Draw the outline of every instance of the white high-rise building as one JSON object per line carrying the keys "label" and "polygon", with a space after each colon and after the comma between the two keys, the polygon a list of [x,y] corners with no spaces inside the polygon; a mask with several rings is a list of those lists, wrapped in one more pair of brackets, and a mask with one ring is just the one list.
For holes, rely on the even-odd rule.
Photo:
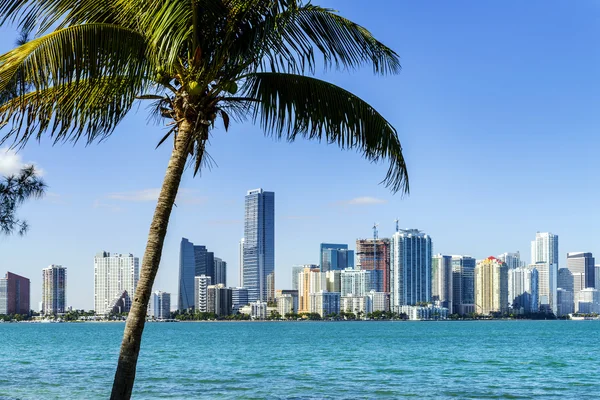
{"label": "white high-rise building", "polygon": [[171,294],[166,292],[157,291],[152,294],[151,309],[151,315],[156,319],[162,320],[170,318],[170,314]]}
{"label": "white high-rise building", "polygon": [[508,252],[503,253],[497,257],[500,260],[506,264],[509,269],[512,269],[521,267],[522,265],[521,259],[519,250],[518,251],[514,253]]}
{"label": "white high-rise building", "polygon": [[556,298],[557,282],[559,263],[559,244],[558,235],[547,232],[537,232],[535,240],[531,242],[531,264],[536,264],[539,274],[539,287],[540,309],[557,313],[557,305]]}
{"label": "white high-rise building", "polygon": [[59,265],[52,265],[42,270],[42,305],[41,310],[44,315],[65,313],[66,309],[66,268]]}
{"label": "white high-rise building", "polygon": [[391,303],[392,311],[398,312],[399,307],[403,305],[411,305],[423,302],[432,302],[432,241],[430,236],[416,229],[399,230],[392,236],[390,246],[390,266],[391,272],[390,281]]}
{"label": "white high-rise building", "polygon": [[113,254],[106,252],[99,252],[94,258],[94,296],[95,312],[98,314],[104,314],[112,311],[112,304],[121,297],[126,290],[129,299],[125,305],[123,313],[129,311],[131,305],[131,301],[134,297],[140,274],[139,259],[131,254]]}
{"label": "white high-rise building", "polygon": [[452,267],[452,258],[453,257],[439,254],[432,257],[432,301],[436,303],[438,306],[447,308],[452,311],[453,280]]}
{"label": "white high-rise building", "polygon": [[368,270],[360,270],[348,268],[349,269],[342,270],[340,276],[340,284],[341,296],[346,296],[350,294],[360,297],[365,296],[371,291],[372,284],[371,286],[372,271]]}
{"label": "white high-rise building", "polygon": [[539,274],[538,269],[526,267],[518,267],[520,268],[508,269],[508,294],[509,306],[515,313],[530,313],[538,312],[538,286]]}
{"label": "white high-rise building", "polygon": [[211,284],[211,277],[205,275],[195,277],[194,293],[195,307],[196,311],[201,312],[208,312],[208,288]]}

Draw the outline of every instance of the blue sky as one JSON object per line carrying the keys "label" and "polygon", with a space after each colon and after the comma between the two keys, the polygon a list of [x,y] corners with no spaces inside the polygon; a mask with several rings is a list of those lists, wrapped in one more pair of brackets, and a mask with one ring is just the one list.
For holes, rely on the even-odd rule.
{"label": "blue sky", "polygon": [[[243,234],[243,203],[246,190],[261,187],[276,193],[276,287],[289,288],[293,264],[317,263],[320,242],[349,243],[352,249],[357,238],[372,237],[372,223],[380,223],[380,236],[392,235],[396,216],[402,227],[422,229],[433,237],[434,251],[449,254],[469,254],[479,258],[517,250],[529,262],[529,246],[537,231],[550,231],[559,235],[562,266],[569,251],[591,251],[600,256],[598,160],[600,117],[600,54],[597,43],[600,33],[600,5],[597,1],[407,2],[403,1],[315,0],[317,4],[331,7],[371,30],[375,36],[400,54],[403,70],[399,76],[375,77],[368,68],[348,74],[334,71],[318,75],[355,93],[376,107],[398,130],[409,168],[412,189],[409,196],[392,195],[380,182],[388,167],[365,162],[358,154],[322,144],[306,142],[286,143],[264,138],[259,128],[248,123],[214,131],[209,151],[219,166],[194,179],[189,171],[184,177],[181,198],[173,213],[155,288],[177,294],[178,252],[180,237],[205,245],[228,263],[228,284],[235,285],[238,279],[238,242]],[[63,145],[52,147],[50,141],[32,142],[18,154],[22,162],[36,162],[43,170],[50,192],[44,200],[27,203],[19,213],[32,224],[26,237],[0,237],[0,275],[7,270],[32,278],[32,306],[37,309],[41,288],[41,269],[53,263],[68,267],[68,304],[78,308],[93,308],[93,256],[97,251],[131,252],[141,258],[154,205],[154,192],[161,185],[170,150],[167,146],[154,150],[165,128],[147,124],[144,105],[126,119],[109,140],[97,145]],[[0,27],[0,52],[10,50],[15,36],[13,27]]]}

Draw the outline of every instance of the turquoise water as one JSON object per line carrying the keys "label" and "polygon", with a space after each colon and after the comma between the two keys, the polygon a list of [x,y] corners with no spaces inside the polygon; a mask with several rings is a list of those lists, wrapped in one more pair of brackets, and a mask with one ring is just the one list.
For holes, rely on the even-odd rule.
{"label": "turquoise water", "polygon": [[[134,399],[257,398],[424,398],[597,398],[600,379],[600,321],[477,321],[473,322],[315,322],[287,323],[268,322],[208,323],[159,323],[147,324],[140,357]],[[0,399],[104,399],[109,397],[120,342],[124,324],[0,324]]]}

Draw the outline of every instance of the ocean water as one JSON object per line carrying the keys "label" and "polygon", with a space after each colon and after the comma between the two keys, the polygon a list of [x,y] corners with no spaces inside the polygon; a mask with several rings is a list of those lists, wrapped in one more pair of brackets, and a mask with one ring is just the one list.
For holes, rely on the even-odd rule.
{"label": "ocean water", "polygon": [[[220,398],[271,399],[310,399],[428,398],[535,398],[548,399],[599,398],[600,366],[600,321],[485,321],[463,322],[399,322],[305,322],[151,323],[146,326],[134,392],[134,399],[216,399]],[[124,323],[42,324],[6,324],[0,324],[0,399],[105,399],[109,397]]]}

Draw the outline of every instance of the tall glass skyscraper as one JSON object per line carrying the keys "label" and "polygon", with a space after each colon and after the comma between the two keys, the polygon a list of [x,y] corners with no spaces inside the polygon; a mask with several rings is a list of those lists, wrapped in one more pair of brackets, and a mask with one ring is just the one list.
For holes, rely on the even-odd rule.
{"label": "tall glass skyscraper", "polygon": [[531,252],[532,264],[535,265],[539,273],[539,287],[540,305],[541,311],[549,311],[557,314],[556,294],[557,288],[557,280],[559,264],[559,246],[558,235],[547,232],[536,232],[536,238],[531,243]]}
{"label": "tall glass skyscraper", "polygon": [[394,311],[398,310],[401,305],[414,305],[420,302],[432,302],[432,242],[431,237],[415,229],[397,231],[392,237],[390,245],[391,273],[391,303]]}
{"label": "tall glass skyscraper", "polygon": [[463,315],[475,312],[475,274],[476,260],[470,256],[454,255],[452,259],[453,293],[452,291],[453,299],[453,313]]}
{"label": "tall glass skyscraper", "polygon": [[[211,278],[212,282],[218,281],[225,284],[225,275],[226,262],[219,258],[214,256],[214,252],[209,252],[205,245],[195,245],[186,238],[182,238],[180,246],[179,272],[178,308],[180,311],[192,309],[195,305],[194,294],[194,278],[200,276],[204,275]],[[216,263],[218,266],[218,274],[216,271]]]}
{"label": "tall glass skyscraper", "polygon": [[248,292],[249,301],[253,302],[258,300],[267,301],[267,276],[274,271],[274,192],[267,192],[262,189],[248,190],[245,200],[244,238],[243,247],[243,283]]}
{"label": "tall glass skyscraper", "polygon": [[320,243],[320,268],[323,273],[332,270],[343,270],[347,268],[354,268],[354,251],[348,249],[348,244],[340,244]]}

